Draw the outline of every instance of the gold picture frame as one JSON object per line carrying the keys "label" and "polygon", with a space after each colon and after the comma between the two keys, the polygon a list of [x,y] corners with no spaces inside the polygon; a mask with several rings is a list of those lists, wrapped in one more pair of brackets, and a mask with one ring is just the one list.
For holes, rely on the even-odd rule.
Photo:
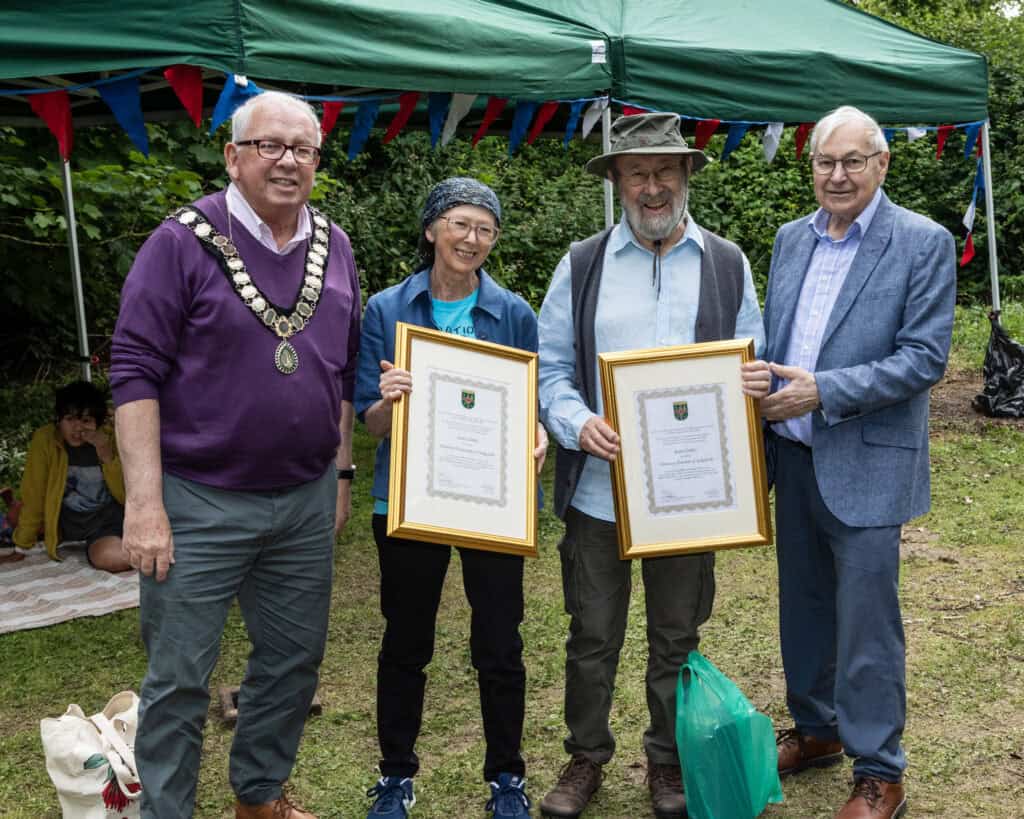
{"label": "gold picture frame", "polygon": [[756,402],[741,392],[740,363],[755,360],[753,339],[738,339],[660,348],[599,354],[602,393],[607,421],[620,435],[620,452],[610,466],[621,559],[627,559],[765,545],[773,543],[762,430]]}
{"label": "gold picture frame", "polygon": [[536,443],[537,415],[537,354],[522,350],[400,322],[396,324],[395,365],[412,373],[413,390],[393,405],[387,530],[388,536],[528,556],[537,555],[537,478],[533,453]]}

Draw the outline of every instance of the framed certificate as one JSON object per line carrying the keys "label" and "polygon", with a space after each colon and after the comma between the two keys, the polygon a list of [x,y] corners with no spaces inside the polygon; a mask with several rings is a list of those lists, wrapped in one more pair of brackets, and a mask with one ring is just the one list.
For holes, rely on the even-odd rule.
{"label": "framed certificate", "polygon": [[537,405],[536,391],[537,357],[534,353],[399,322],[396,326],[395,365],[411,372],[413,390],[393,405],[388,521],[388,536],[531,556],[537,553],[537,483],[533,454],[536,443]]}
{"label": "framed certificate", "polygon": [[741,392],[741,363],[755,359],[753,339],[741,339],[599,355],[603,400],[608,422],[620,434],[620,453],[612,464],[612,482],[621,559],[771,544],[772,536],[761,424],[755,401]]}

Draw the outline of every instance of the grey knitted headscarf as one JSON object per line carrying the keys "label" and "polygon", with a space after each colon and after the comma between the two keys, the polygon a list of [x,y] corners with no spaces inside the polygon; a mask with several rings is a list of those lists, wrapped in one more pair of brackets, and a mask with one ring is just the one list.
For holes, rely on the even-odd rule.
{"label": "grey knitted headscarf", "polygon": [[497,196],[491,188],[476,179],[468,177],[451,177],[440,182],[430,191],[421,214],[418,247],[421,267],[433,265],[434,249],[433,244],[426,239],[424,232],[437,218],[452,208],[461,205],[472,205],[484,208],[494,216],[497,226],[501,226],[501,206]]}

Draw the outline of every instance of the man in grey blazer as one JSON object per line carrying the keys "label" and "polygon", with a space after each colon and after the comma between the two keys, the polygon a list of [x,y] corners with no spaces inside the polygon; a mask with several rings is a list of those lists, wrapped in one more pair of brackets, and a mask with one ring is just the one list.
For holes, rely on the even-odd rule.
{"label": "man in grey blazer", "polygon": [[905,719],[905,646],[898,595],[900,524],[927,511],[930,503],[928,443],[929,389],[944,373],[951,336],[956,285],[954,240],[948,231],[927,218],[893,204],[881,189],[889,164],[888,146],[878,123],[862,112],[846,105],[819,121],[811,140],[814,187],[821,209],[780,229],[775,241],[764,311],[767,336],[765,360],[744,365],[745,392],[761,399],[769,450],[774,454],[781,644],[787,687],[787,704],[796,725],[780,735],[778,751],[780,775],[838,763],[844,753],[853,759],[854,791],[836,819],[879,819],[903,815],[907,803],[901,777],[906,764],[901,742]]}

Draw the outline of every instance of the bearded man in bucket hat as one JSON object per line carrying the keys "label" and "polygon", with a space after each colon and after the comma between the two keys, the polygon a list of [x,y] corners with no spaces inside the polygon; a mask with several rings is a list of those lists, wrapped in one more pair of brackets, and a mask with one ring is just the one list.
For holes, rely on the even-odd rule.
{"label": "bearded man in bucket hat", "polygon": [[[675,114],[652,113],[619,118],[612,126],[610,152],[590,160],[586,170],[615,183],[624,215],[618,224],[573,245],[557,267],[539,316],[539,395],[542,420],[557,444],[554,511],[565,521],[565,534],[560,544],[565,608],[571,619],[566,648],[565,714],[568,733],[563,745],[570,758],[540,806],[547,817],[578,817],[600,785],[603,766],[611,759],[616,744],[608,722],[619,655],[625,636],[631,584],[631,562],[619,559],[609,464],[619,452],[619,435],[604,421],[598,374],[598,353],[753,336],[757,350],[763,348],[764,332],[749,263],[736,245],[699,227],[687,211],[689,179],[709,161],[703,152],[687,146]],[[677,669],[699,642],[698,628],[710,615],[714,594],[714,553],[643,558],[642,571],[646,600],[648,651],[646,683],[650,722],[644,736],[651,799],[657,818],[687,815],[674,730]]]}

